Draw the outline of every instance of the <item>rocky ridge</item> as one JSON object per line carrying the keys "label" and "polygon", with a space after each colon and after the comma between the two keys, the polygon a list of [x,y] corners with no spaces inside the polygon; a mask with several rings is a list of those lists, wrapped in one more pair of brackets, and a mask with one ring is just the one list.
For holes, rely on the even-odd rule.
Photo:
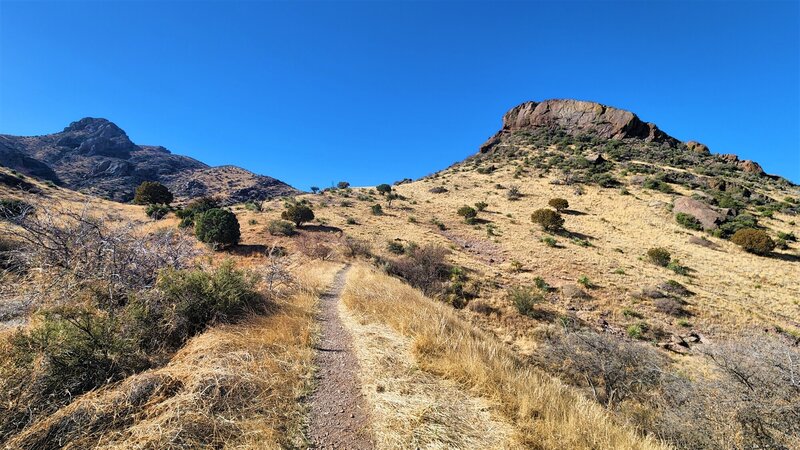
{"label": "rocky ridge", "polygon": [[200,195],[214,195],[224,203],[258,200],[298,193],[296,189],[276,179],[229,166],[211,167],[192,158],[172,153],[164,147],[134,144],[123,130],[107,119],[87,117],[72,123],[61,132],[38,136],[22,136],[0,135],[0,164],[27,175],[50,181],[66,187],[117,201],[128,201],[132,199],[135,187],[143,181],[158,181],[168,186],[175,194],[179,201]]}

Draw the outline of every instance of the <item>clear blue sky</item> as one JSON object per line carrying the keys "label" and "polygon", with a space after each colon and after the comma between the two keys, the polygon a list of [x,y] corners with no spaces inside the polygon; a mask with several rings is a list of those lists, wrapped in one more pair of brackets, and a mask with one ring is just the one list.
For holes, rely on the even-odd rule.
{"label": "clear blue sky", "polygon": [[158,144],[214,165],[234,164],[281,179],[301,188],[344,180],[360,186],[429,174],[471,154],[500,127],[502,113],[522,101],[564,97],[591,100],[628,109],[681,140],[701,140],[717,153],[735,153],[760,162],[767,171],[800,181],[800,2],[519,2],[515,3],[331,2],[19,2],[0,0],[0,133],[31,135],[58,131],[83,116],[105,117],[119,124],[137,144]]}

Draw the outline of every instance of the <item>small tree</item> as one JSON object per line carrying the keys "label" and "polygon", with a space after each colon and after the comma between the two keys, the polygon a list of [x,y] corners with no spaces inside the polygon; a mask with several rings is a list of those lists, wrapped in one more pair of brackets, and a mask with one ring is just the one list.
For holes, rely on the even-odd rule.
{"label": "small tree", "polygon": [[349,187],[350,185],[350,183],[345,181],[341,181],[337,183],[337,188],[341,189],[345,189]]}
{"label": "small tree", "polygon": [[466,205],[461,207],[457,210],[457,214],[464,217],[465,221],[470,224],[474,223],[478,213],[477,210],[469,206]]}
{"label": "small tree", "polygon": [[371,207],[371,211],[373,215],[377,215],[378,216],[383,214],[383,210],[381,205],[380,204],[376,204]]}
{"label": "small tree", "polygon": [[390,208],[392,203],[395,200],[400,198],[400,195],[395,192],[391,192],[386,195],[386,197],[387,203]]}
{"label": "small tree", "polygon": [[166,186],[158,182],[152,181],[143,181],[136,189],[134,199],[134,203],[142,205],[157,204],[162,204],[169,205],[173,200],[173,195]]}
{"label": "small tree", "polygon": [[546,231],[558,231],[563,227],[564,221],[563,217],[558,212],[546,208],[542,209],[539,209],[534,212],[531,217],[532,222],[541,226]]}
{"label": "small tree", "polygon": [[383,183],[385,184],[380,184],[376,186],[376,191],[382,195],[384,195],[389,193],[392,191],[392,187],[388,184]]}
{"label": "small tree", "polygon": [[569,204],[567,200],[562,198],[554,198],[550,200],[549,199],[548,205],[560,212],[569,208]]}
{"label": "small tree", "polygon": [[659,248],[652,248],[647,251],[647,257],[652,263],[662,267],[667,267],[671,261],[671,257],[670,253],[667,249],[658,247]]}
{"label": "small tree", "polygon": [[311,193],[317,194],[319,192],[320,188],[316,186],[311,186],[310,189],[313,192]]}
{"label": "small tree", "polygon": [[195,216],[195,236],[202,242],[211,244],[215,247],[222,247],[237,244],[240,238],[240,227],[235,214],[227,210],[218,208],[209,210]]}
{"label": "small tree", "polygon": [[774,241],[764,231],[750,228],[739,229],[731,238],[731,241],[736,244],[741,246],[746,251],[758,255],[765,256],[770,254],[774,249],[776,245]]}
{"label": "small tree", "polygon": [[301,226],[303,222],[308,222],[314,219],[314,213],[310,207],[303,203],[288,203],[286,206],[286,210],[281,213],[281,218],[293,222],[297,227]]}

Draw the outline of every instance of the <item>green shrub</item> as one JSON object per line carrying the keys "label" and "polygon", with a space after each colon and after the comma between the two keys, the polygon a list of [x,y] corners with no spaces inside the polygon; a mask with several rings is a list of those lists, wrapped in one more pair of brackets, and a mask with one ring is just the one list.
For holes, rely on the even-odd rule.
{"label": "green shrub", "polygon": [[387,250],[391,253],[400,255],[401,254],[405,253],[405,249],[404,245],[400,242],[396,241],[389,241],[387,244]]}
{"label": "green shrub", "polygon": [[478,213],[476,209],[466,205],[461,207],[457,210],[457,214],[464,217],[466,223],[470,224],[474,223]]}
{"label": "green shrub", "polygon": [[545,208],[536,210],[531,216],[532,222],[541,226],[546,231],[558,231],[563,227],[564,221],[563,217],[558,212]]}
{"label": "green shrub", "polygon": [[667,267],[671,260],[671,256],[669,251],[663,248],[652,248],[647,251],[647,256],[650,262],[659,266],[663,267]]}
{"label": "green shrub", "polygon": [[201,197],[191,201],[182,209],[176,211],[174,214],[182,220],[178,226],[182,228],[192,226],[194,225],[194,218],[196,215],[212,209],[219,208],[218,202],[213,197]]}
{"label": "green shrub", "polygon": [[346,224],[351,225],[357,225],[358,223],[355,218],[349,217],[346,220]]}
{"label": "green shrub", "polygon": [[516,201],[520,199],[523,195],[520,190],[518,186],[516,186],[512,185],[511,187],[510,185],[506,194],[507,199],[511,201]]}
{"label": "green shrub", "polygon": [[535,306],[543,300],[542,296],[529,287],[518,286],[510,289],[507,295],[509,299],[516,308],[520,314],[528,316],[533,316],[535,312]]}
{"label": "green shrub", "polygon": [[781,239],[785,241],[791,241],[796,242],[797,238],[793,232],[785,233],[787,232],[778,232],[777,235],[778,239]]}
{"label": "green shrub", "polygon": [[248,210],[256,212],[261,212],[263,211],[263,207],[261,202],[251,201],[249,201],[244,204],[244,207]]}
{"label": "green shrub", "polygon": [[488,206],[488,203],[487,203],[483,201],[478,201],[480,202],[475,203],[475,206],[476,210],[480,212],[485,210]]}
{"label": "green shrub", "polygon": [[560,212],[569,208],[569,204],[567,200],[562,198],[554,198],[549,200],[548,205]]}
{"label": "green shrub", "polygon": [[294,223],[298,228],[305,222],[309,222],[315,218],[313,211],[307,204],[301,202],[299,203],[287,203],[285,206],[286,209],[281,213],[281,219],[287,220]]}
{"label": "green shrub", "polygon": [[295,232],[295,225],[291,222],[284,220],[271,220],[268,225],[268,231],[270,235],[277,236],[292,236]]}
{"label": "green shrub", "polygon": [[345,189],[349,187],[350,185],[350,183],[345,181],[341,181],[337,183],[337,188],[340,189]]}
{"label": "green shrub", "polygon": [[377,192],[382,195],[390,193],[392,191],[392,187],[388,184],[383,183],[385,184],[379,184],[376,188]]}
{"label": "green shrub", "polygon": [[534,283],[537,288],[538,289],[544,292],[549,292],[551,289],[550,285],[549,285],[542,277],[538,276],[534,278]]}
{"label": "green shrub", "polygon": [[775,249],[775,242],[764,231],[750,228],[745,228],[737,231],[731,238],[732,242],[740,246],[746,251],[755,254],[763,256],[769,255]]}
{"label": "green shrub", "polygon": [[147,216],[155,220],[159,220],[166,216],[171,210],[170,206],[163,204],[151,204],[146,207],[145,212]]}
{"label": "green shrub", "polygon": [[556,247],[557,245],[557,240],[554,238],[550,236],[546,236],[541,239],[541,241],[550,247]]}
{"label": "green shrub", "polygon": [[702,230],[703,228],[702,224],[697,218],[689,214],[683,213],[677,213],[675,217],[677,222],[684,227],[689,229],[696,230]]}
{"label": "green shrub", "polygon": [[383,215],[383,210],[381,205],[379,204],[375,204],[371,206],[371,213],[374,215],[378,216]]}
{"label": "green shrub", "polygon": [[642,339],[648,328],[647,324],[642,322],[642,323],[633,324],[628,326],[626,330],[628,336],[634,339]]}
{"label": "green shrub", "polygon": [[437,186],[432,188],[428,191],[431,193],[438,194],[449,192],[447,191],[449,190],[442,186]]}
{"label": "green shrub", "polygon": [[215,247],[222,247],[237,244],[240,238],[240,227],[236,215],[228,210],[222,209],[212,209],[195,216],[195,236],[202,242],[211,244]]}
{"label": "green shrub", "polygon": [[158,182],[152,181],[144,181],[136,188],[134,198],[134,203],[142,205],[155,204],[164,204],[169,205],[173,200],[173,195],[166,186]]}
{"label": "green shrub", "polygon": [[756,218],[748,214],[740,214],[732,219],[726,221],[720,225],[718,229],[714,230],[715,237],[728,238],[735,234],[738,230],[749,228],[758,228],[758,222]]}
{"label": "green shrub", "polygon": [[580,284],[589,289],[595,288],[596,286],[586,275],[580,277],[577,281]]}

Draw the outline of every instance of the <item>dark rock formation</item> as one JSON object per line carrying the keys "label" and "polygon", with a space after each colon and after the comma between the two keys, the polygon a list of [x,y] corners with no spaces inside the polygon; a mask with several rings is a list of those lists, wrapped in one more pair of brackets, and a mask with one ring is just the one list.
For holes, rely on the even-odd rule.
{"label": "dark rock formation", "polygon": [[48,135],[25,137],[0,135],[0,164],[27,175],[52,181],[70,188],[118,201],[128,201],[132,198],[135,187],[143,181],[159,181],[171,188],[179,201],[202,195],[215,195],[224,203],[248,200],[257,200],[298,193],[295,189],[276,179],[251,173],[243,169],[233,170],[229,167],[213,168],[192,158],[173,154],[162,146],[142,146],[134,144],[123,130],[107,119],[85,118],[68,125],[62,132]]}
{"label": "dark rock formation", "polygon": [[658,142],[678,146],[680,142],[658,129],[656,125],[644,122],[631,112],[591,102],[574,100],[548,100],[541,102],[527,102],[513,108],[503,116],[503,129],[481,146],[481,152],[487,151],[499,143],[504,135],[516,131],[543,128],[563,131],[570,135],[591,134],[601,138],[619,140],[629,138],[641,139],[650,142]]}

